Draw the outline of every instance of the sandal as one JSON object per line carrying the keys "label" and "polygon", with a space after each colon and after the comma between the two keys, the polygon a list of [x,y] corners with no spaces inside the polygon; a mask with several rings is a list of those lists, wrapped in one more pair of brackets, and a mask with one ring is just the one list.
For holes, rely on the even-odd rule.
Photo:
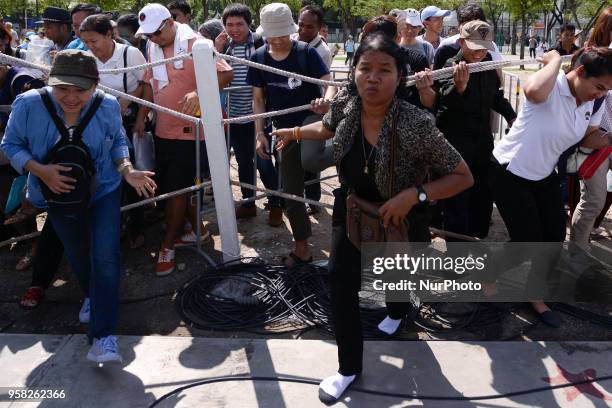
{"label": "sandal", "polygon": [[[289,269],[292,269],[296,267],[305,265],[310,263],[313,261],[313,257],[311,256],[307,259],[303,259],[298,256],[293,252],[291,252],[288,254],[289,255],[282,258],[282,262],[285,267]],[[289,259],[291,262],[291,264],[286,263]]]}
{"label": "sandal", "polygon": [[34,255],[30,253],[28,253],[19,260],[15,267],[16,272],[17,271],[22,271],[26,270],[31,267],[32,264],[34,260]]}
{"label": "sandal", "polygon": [[38,306],[44,297],[44,290],[40,287],[29,287],[24,295],[20,301],[20,305],[25,309],[32,309]]}

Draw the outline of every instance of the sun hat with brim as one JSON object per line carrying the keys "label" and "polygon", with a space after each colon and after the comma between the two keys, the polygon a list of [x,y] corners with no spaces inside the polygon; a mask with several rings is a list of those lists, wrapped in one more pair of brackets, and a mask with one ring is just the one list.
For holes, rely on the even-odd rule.
{"label": "sun hat with brim", "polygon": [[494,51],[493,37],[491,28],[489,24],[483,21],[475,20],[465,24],[461,27],[460,38],[464,39],[468,48],[474,50],[485,49],[490,51]]}
{"label": "sun hat with brim", "polygon": [[295,24],[291,10],[288,5],[281,3],[272,3],[262,7],[260,14],[260,19],[261,25],[257,28],[257,33],[264,37],[269,38],[288,36],[297,32],[299,27]]}
{"label": "sun hat with brim", "polygon": [[99,81],[99,74],[95,58],[90,52],[76,49],[70,49],[58,52],[55,57],[49,74],[48,85],[53,86],[64,85],[75,86],[85,90],[89,89]]}
{"label": "sun hat with brim", "polygon": [[403,16],[405,17],[405,22],[410,25],[414,27],[422,27],[423,25],[420,17],[420,13],[415,9],[405,9],[404,12]]}
{"label": "sun hat with brim", "polygon": [[172,17],[170,11],[165,6],[155,3],[148,4],[140,10],[138,14],[139,28],[136,33],[136,35],[145,34],[151,34],[157,31],[161,26],[164,21]]}

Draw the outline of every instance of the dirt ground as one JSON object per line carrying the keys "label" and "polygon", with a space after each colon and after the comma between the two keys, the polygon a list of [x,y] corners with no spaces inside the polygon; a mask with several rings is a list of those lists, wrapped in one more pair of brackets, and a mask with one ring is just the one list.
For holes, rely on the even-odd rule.
{"label": "dirt ground", "polygon": [[[123,251],[123,271],[121,289],[121,305],[118,335],[155,335],[221,337],[266,337],[242,331],[224,332],[189,328],[181,319],[173,301],[176,292],[185,282],[206,271],[209,266],[203,258],[190,248],[177,248],[177,270],[167,277],[157,278],[153,271],[163,231],[160,221],[147,224],[145,247],[131,251],[125,244]],[[86,332],[86,327],[78,323],[78,312],[83,298],[75,279],[64,260],[43,303],[35,310],[22,310],[17,302],[30,284],[31,271],[17,272],[14,265],[29,250],[29,244],[23,243],[10,248],[0,248],[0,332],[62,334]],[[242,256],[261,257],[266,262],[277,264],[280,258],[292,249],[292,240],[287,218],[282,226],[275,228],[267,226],[268,213],[264,208],[265,199],[257,201],[258,213],[256,217],[238,222]],[[552,329],[539,325],[521,337],[527,340],[612,340],[612,331],[567,315],[562,315],[566,323],[561,329]],[[513,333],[519,333],[537,319],[527,306],[505,316],[499,325],[478,331],[464,329],[442,334],[436,334],[435,338],[459,340],[499,339]],[[331,223],[331,210],[323,208],[318,214],[311,218],[313,235],[310,241],[314,259],[320,261],[329,258]],[[204,216],[208,227],[213,233],[213,241],[205,246],[206,251],[213,259],[220,260],[220,242],[214,213]],[[489,241],[507,241],[507,231],[495,209]],[[597,241],[612,251],[612,210],[603,223],[603,234]],[[401,336],[405,339],[427,339],[433,337],[414,325],[408,325]],[[322,182],[322,202],[333,204],[332,190],[339,184],[335,178]],[[612,315],[612,305],[582,305],[588,309],[608,316]],[[312,330],[303,334],[301,338],[328,339],[329,335],[317,330]],[[204,196],[205,208],[211,208],[212,196]],[[237,179],[236,164],[232,157],[232,178]],[[234,198],[240,199],[240,190],[234,186]],[[335,174],[335,169],[328,169],[322,176]],[[281,334],[285,338],[294,338],[297,334]],[[461,308],[459,304],[451,308]]]}

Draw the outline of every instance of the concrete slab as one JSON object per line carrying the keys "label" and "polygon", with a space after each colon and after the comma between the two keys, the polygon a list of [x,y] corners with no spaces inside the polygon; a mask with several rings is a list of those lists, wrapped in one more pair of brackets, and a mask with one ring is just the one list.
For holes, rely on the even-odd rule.
{"label": "concrete slab", "polygon": [[[308,380],[318,380],[334,372],[337,367],[336,347],[333,342],[313,340],[273,340],[122,336],[119,341],[125,361],[123,365],[98,367],[84,360],[88,347],[83,335],[54,336],[2,334],[0,340],[0,387],[18,386],[65,390],[68,399],[29,403],[0,402],[0,407],[40,406],[45,407],[147,407],[158,398],[177,388],[212,377],[245,375],[298,378]],[[494,395],[545,386],[548,382],[563,383],[585,372],[595,376],[612,375],[612,344],[608,342],[412,342],[388,341],[384,342],[366,342],[364,372],[356,386],[372,390],[411,395],[456,397]],[[318,407],[317,387],[313,385],[278,382],[243,381],[217,383],[188,389],[160,403],[161,407]],[[380,396],[351,391],[338,406],[362,407],[405,406],[448,407],[612,407],[612,381],[603,381],[594,385],[548,391],[521,396],[480,401],[442,401]]]}

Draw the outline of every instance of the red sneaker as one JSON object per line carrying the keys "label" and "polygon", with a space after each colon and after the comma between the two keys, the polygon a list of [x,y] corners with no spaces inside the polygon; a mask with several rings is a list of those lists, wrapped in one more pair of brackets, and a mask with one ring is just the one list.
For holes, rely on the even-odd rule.
{"label": "red sneaker", "polygon": [[161,248],[160,250],[155,272],[158,277],[165,276],[173,272],[175,267],[175,250],[167,248]]}
{"label": "red sneaker", "polygon": [[38,306],[44,297],[44,290],[40,287],[29,287],[23,297],[21,298],[20,303],[21,307],[28,309],[32,309]]}

